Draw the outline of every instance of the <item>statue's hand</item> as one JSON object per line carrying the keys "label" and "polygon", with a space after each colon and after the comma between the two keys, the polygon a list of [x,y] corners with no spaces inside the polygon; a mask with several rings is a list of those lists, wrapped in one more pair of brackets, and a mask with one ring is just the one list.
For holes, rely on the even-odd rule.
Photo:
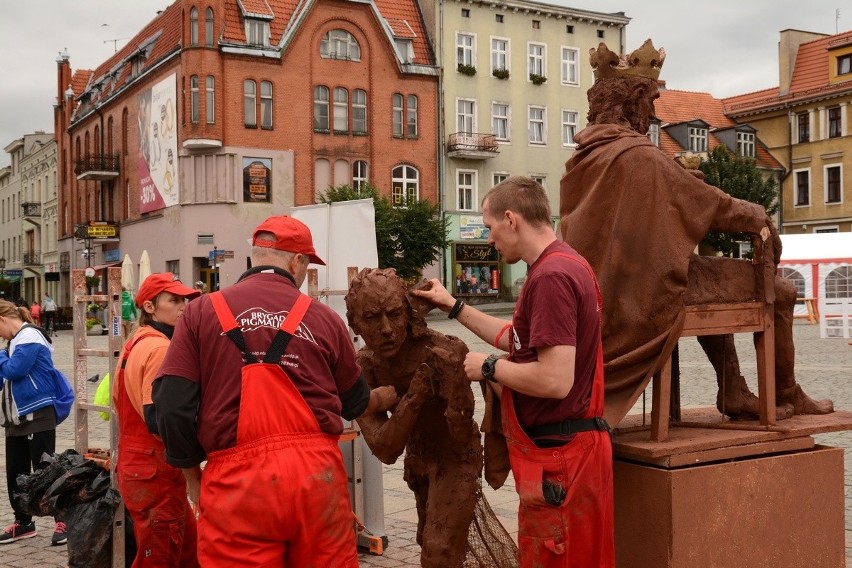
{"label": "statue's hand", "polygon": [[386,412],[395,408],[399,401],[399,399],[394,386],[389,385],[378,387],[372,390],[371,395],[376,397],[375,412]]}
{"label": "statue's hand", "polygon": [[433,396],[434,392],[432,382],[435,374],[432,368],[426,363],[420,363],[409,386],[407,394],[412,397],[421,399]]}

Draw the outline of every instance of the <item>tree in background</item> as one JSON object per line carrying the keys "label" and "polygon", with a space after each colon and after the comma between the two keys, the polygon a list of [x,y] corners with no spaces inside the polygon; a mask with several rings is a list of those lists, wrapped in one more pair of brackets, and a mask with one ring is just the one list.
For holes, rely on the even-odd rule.
{"label": "tree in background", "polygon": [[388,198],[381,195],[376,187],[368,184],[359,188],[345,184],[331,187],[316,196],[319,202],[327,203],[370,198],[374,200],[376,233],[379,268],[394,268],[399,276],[409,282],[420,277],[424,267],[436,261],[442,250],[448,246],[447,233],[447,221],[439,216],[439,207],[426,200],[417,200],[409,203],[404,207],[393,207]]}
{"label": "tree in background", "polygon": [[[710,152],[707,159],[700,164],[699,168],[704,174],[706,183],[718,187],[733,197],[752,202],[763,206],[770,217],[778,210],[778,187],[775,179],[767,176],[758,168],[754,159],[736,155],[723,145],[719,145]],[[740,242],[750,242],[750,236],[746,233],[721,233],[710,231],[701,242],[728,257],[738,257]],[[751,257],[750,252],[746,256]]]}

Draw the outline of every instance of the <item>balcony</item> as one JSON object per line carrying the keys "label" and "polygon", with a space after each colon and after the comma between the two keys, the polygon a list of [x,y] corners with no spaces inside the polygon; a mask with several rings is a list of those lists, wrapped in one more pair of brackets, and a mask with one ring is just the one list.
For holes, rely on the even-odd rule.
{"label": "balcony", "polygon": [[20,204],[22,209],[22,213],[23,217],[41,217],[41,204],[36,202],[24,202]]}
{"label": "balcony", "polygon": [[499,147],[497,143],[495,135],[491,134],[460,132],[449,135],[447,151],[448,158],[456,158],[480,160],[489,159],[497,156],[499,152]]}
{"label": "balcony", "polygon": [[75,173],[78,180],[93,180],[100,181],[113,179],[119,176],[120,159],[118,154],[112,154],[110,155],[88,155],[81,159],[76,161],[75,166]]}
{"label": "balcony", "polygon": [[24,251],[22,258],[22,266],[37,266],[41,264],[40,253],[39,251]]}

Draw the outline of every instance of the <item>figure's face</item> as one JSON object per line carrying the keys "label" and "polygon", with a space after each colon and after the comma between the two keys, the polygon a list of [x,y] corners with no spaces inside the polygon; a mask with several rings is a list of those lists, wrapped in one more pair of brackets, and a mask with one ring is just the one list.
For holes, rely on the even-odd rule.
{"label": "figure's face", "polygon": [[632,125],[636,131],[642,134],[647,134],[649,129],[651,120],[655,117],[655,111],[654,102],[659,96],[659,90],[656,84],[651,84],[644,92],[637,102],[636,115],[632,121]]}
{"label": "figure's face", "polygon": [[410,319],[408,306],[405,300],[403,291],[393,286],[389,288],[374,287],[370,288],[366,286],[358,297],[361,303],[361,309],[356,315],[358,331],[364,340],[366,345],[380,357],[388,359],[393,357],[397,354],[407,338],[408,328]]}

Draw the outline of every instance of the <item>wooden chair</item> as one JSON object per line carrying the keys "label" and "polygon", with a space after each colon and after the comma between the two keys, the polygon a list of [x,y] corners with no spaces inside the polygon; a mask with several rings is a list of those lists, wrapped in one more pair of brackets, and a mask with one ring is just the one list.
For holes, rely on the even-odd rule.
{"label": "wooden chair", "polygon": [[[739,333],[754,333],[754,343],[756,352],[760,424],[766,426],[775,425],[775,378],[774,281],[776,271],[774,266],[772,240],[760,242],[759,238],[753,238],[754,259],[757,297],[754,301],[729,303],[689,305],[685,308],[685,319],[681,336],[721,335]],[[651,441],[663,441],[667,439],[672,415],[679,417],[680,403],[678,385],[675,385],[675,400],[672,399],[672,361],[671,356],[654,377],[653,384],[651,427]]]}

